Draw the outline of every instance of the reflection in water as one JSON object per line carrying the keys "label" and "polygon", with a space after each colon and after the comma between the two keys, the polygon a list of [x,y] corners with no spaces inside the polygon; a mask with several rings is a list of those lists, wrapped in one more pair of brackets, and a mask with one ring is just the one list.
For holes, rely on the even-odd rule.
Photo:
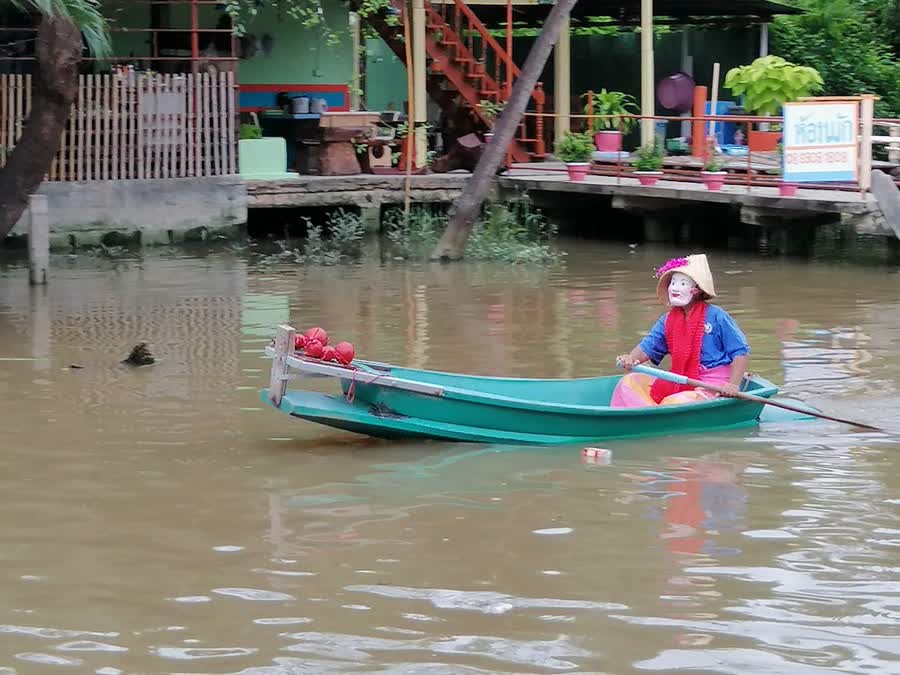
{"label": "reflection in water", "polygon": [[[579,244],[561,269],[476,265],[255,269],[240,258],[214,253],[200,257],[156,257],[97,268],[103,261],[54,260],[54,279],[47,289],[29,289],[24,267],[0,271],[0,415],[5,423],[0,482],[3,491],[0,672],[227,672],[268,675],[307,672],[461,673],[694,671],[728,673],[896,672],[900,592],[896,554],[900,541],[897,434],[860,434],[839,425],[815,422],[722,433],[609,443],[610,464],[583,464],[580,448],[524,448],[373,441],[291,420],[263,408],[256,393],[268,380],[262,349],[278,323],[325,327],[335,338],[353,341],[360,356],[432,369],[542,377],[610,374],[615,354],[629,348],[661,311],[647,282],[653,266],[679,252]],[[737,317],[753,345],[752,369],[817,405],[898,430],[900,308],[892,278],[883,271],[715,255],[720,301]],[[138,341],[148,341],[159,362],[136,371],[118,363]],[[330,383],[311,379],[309,387],[324,390]]]}

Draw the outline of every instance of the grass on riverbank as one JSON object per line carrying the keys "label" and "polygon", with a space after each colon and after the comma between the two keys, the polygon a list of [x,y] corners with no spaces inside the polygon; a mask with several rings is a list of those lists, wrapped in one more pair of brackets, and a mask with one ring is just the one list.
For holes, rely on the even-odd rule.
{"label": "grass on riverbank", "polygon": [[[469,260],[488,261],[502,261],[511,263],[545,265],[559,263],[565,254],[550,245],[557,232],[556,227],[525,198],[485,207],[467,242],[464,257]],[[406,219],[401,209],[391,209],[384,217],[386,235],[396,256],[406,259],[425,259],[430,254],[446,227],[449,219],[447,214],[426,206],[418,206],[410,210],[410,217]]]}
{"label": "grass on riverbank", "polygon": [[[464,258],[477,261],[499,261],[517,264],[550,265],[560,262],[565,254],[550,245],[557,232],[556,227],[524,197],[499,204],[486,206],[467,243]],[[262,264],[285,262],[314,265],[334,265],[354,262],[366,256],[365,229],[359,216],[342,208],[328,214],[322,224],[313,224],[311,220],[306,220],[307,235],[298,247],[289,240],[277,241],[280,251],[273,254],[263,255]],[[442,207],[427,205],[415,205],[406,219],[401,208],[390,209],[384,214],[383,225],[389,257],[396,260],[426,260],[446,228],[449,218]]]}

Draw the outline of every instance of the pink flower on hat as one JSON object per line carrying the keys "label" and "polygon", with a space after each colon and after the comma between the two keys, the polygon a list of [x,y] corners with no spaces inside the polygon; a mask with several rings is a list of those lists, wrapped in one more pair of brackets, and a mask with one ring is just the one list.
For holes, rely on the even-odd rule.
{"label": "pink flower on hat", "polygon": [[655,270],[655,277],[659,278],[671,270],[687,266],[689,262],[687,258],[682,257],[680,258],[672,258],[659,268]]}

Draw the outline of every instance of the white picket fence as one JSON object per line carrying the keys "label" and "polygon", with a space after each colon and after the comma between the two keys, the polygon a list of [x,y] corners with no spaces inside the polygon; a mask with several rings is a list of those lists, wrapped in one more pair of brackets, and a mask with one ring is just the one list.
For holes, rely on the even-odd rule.
{"label": "white picket fence", "polygon": [[[233,175],[237,173],[237,117],[234,73],[183,75],[134,73],[122,74],[80,75],[78,94],[57,154],[47,177],[52,181],[122,180]],[[32,104],[31,75],[0,75],[0,167],[4,166],[10,153],[20,138]]]}

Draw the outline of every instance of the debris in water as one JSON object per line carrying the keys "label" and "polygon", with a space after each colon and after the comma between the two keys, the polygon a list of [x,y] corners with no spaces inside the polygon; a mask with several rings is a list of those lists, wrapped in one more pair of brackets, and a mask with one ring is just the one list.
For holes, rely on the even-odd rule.
{"label": "debris in water", "polygon": [[155,360],[148,348],[146,343],[140,343],[135,345],[128,357],[121,362],[124,364],[135,366],[142,366],[154,364]]}
{"label": "debris in water", "polygon": [[610,464],[612,453],[609,449],[588,447],[583,450],[582,454],[584,462],[589,463],[603,464],[605,465]]}

